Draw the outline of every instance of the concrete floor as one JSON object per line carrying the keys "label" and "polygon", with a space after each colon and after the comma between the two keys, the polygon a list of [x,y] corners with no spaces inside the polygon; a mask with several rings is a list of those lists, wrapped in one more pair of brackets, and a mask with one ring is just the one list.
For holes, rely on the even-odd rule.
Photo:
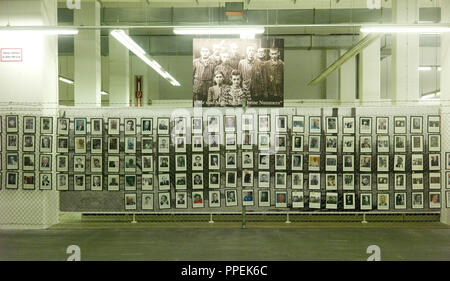
{"label": "concrete floor", "polygon": [[322,223],[264,224],[252,223],[247,224],[247,229],[241,229],[239,223],[218,223],[214,224],[200,223],[189,224],[139,223],[134,225],[125,223],[86,223],[58,225],[46,230],[0,230],[0,260],[67,260],[66,247],[74,244],[81,247],[81,260],[244,260],[262,261],[267,260],[350,260],[363,261],[367,259],[366,249],[370,245],[378,245],[381,249],[381,259],[401,261],[412,260],[450,260],[450,227],[439,223],[370,223],[366,225],[355,223],[336,224]]}

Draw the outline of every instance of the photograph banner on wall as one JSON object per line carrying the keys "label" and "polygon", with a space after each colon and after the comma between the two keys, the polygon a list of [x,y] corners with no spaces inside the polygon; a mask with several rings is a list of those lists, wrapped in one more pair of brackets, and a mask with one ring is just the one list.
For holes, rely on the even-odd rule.
{"label": "photograph banner on wall", "polygon": [[215,107],[238,107],[243,106],[282,107],[284,98],[284,39],[225,39],[193,39],[193,98],[194,106]]}

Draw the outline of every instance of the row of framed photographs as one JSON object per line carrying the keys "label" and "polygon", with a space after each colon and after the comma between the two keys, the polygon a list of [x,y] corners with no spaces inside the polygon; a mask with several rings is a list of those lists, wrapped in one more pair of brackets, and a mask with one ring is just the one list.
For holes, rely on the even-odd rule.
{"label": "row of framed photographs", "polygon": [[[255,206],[257,201],[258,207],[267,207],[274,206],[278,208],[306,208],[307,204],[309,209],[321,209],[323,206],[326,209],[336,209],[341,208],[345,210],[356,210],[356,193],[343,193],[341,202],[338,201],[339,195],[334,192],[327,192],[323,201],[321,192],[310,192],[308,197],[302,191],[291,191],[290,196],[291,200],[288,203],[289,197],[288,191],[278,191],[260,190],[256,193],[253,189],[244,189],[241,193],[240,201],[243,206]],[[206,200],[202,191],[192,191],[190,200],[187,192],[175,192],[175,198],[172,200],[170,192],[161,192],[157,193],[157,201],[155,204],[155,198],[153,193],[141,193],[140,209],[143,211],[148,210],[162,210],[174,208],[179,209],[185,209],[189,207],[196,208],[217,208],[222,207],[223,202],[225,207],[233,207],[238,206],[238,190],[231,189],[224,192],[223,197],[219,191],[209,191],[209,196]],[[359,210],[390,210],[391,203],[394,209],[399,210],[403,210],[407,209],[407,193],[394,193],[392,201],[389,193],[380,193],[376,194],[376,202],[373,202],[373,194],[369,193],[361,193],[359,196]],[[124,210],[137,210],[137,193],[124,193]],[[411,203],[410,207],[413,209],[424,209],[424,192],[413,192],[411,195]],[[441,208],[441,192],[428,192],[428,207],[431,209],[437,209]],[[450,201],[450,192],[446,191],[447,207],[449,207]],[[272,195],[274,198],[274,205],[271,199]]]}

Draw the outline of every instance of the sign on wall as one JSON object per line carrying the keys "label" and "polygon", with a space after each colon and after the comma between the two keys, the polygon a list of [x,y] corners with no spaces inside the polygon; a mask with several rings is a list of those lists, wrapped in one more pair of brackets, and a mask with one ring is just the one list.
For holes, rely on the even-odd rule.
{"label": "sign on wall", "polygon": [[22,49],[20,48],[1,48],[0,51],[1,56],[0,61],[3,62],[22,62]]}
{"label": "sign on wall", "polygon": [[193,96],[194,106],[201,104],[206,107],[226,107],[257,106],[278,107],[283,106],[284,92],[284,39],[194,39],[193,44]]}

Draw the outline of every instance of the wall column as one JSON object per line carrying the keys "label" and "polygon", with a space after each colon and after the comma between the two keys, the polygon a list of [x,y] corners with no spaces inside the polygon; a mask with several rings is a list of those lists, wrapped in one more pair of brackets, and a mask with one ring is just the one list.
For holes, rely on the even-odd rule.
{"label": "wall column", "polygon": [[[339,74],[337,70],[327,77],[326,82],[326,98],[329,99],[338,99],[339,87]],[[327,67],[328,67],[339,58],[339,50],[326,50],[326,63]]]}
{"label": "wall column", "polygon": [[[353,57],[342,65],[339,70],[339,99],[342,104],[348,103],[354,103],[356,96],[356,59],[357,58]],[[340,56],[342,56],[348,50],[340,50]]]}
{"label": "wall column", "polygon": [[109,42],[109,72],[110,76],[109,97],[109,102],[110,106],[129,106],[130,84],[130,80],[129,76],[130,72],[129,55],[129,50],[113,37],[110,34],[108,38]]}
{"label": "wall column", "polygon": [[378,39],[363,50],[360,54],[360,59],[359,74],[360,80],[359,87],[360,101],[363,102],[379,101],[381,96],[381,77],[380,68],[381,70],[380,61],[380,39]]}

